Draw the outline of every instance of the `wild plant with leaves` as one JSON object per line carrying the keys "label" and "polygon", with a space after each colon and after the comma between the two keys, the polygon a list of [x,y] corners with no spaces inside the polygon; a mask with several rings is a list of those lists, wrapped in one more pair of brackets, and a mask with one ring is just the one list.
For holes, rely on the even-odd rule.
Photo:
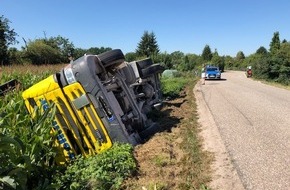
{"label": "wild plant with leaves", "polygon": [[47,187],[52,176],[51,175],[56,166],[54,165],[53,160],[56,152],[52,147],[52,137],[49,133],[51,128],[51,122],[54,115],[54,109],[52,108],[42,114],[38,109],[33,120],[26,111],[24,103],[21,97],[20,93],[7,94],[7,95],[0,100],[0,180],[0,188],[25,189],[33,189],[37,187]]}
{"label": "wild plant with leaves", "polygon": [[117,144],[119,143],[113,145],[113,147],[97,155],[86,158],[82,157],[78,158],[75,162],[70,165],[64,173],[59,173],[55,178],[54,186],[58,189],[84,189],[88,190],[95,189],[101,190],[116,189],[120,189],[122,183],[127,177],[132,175],[137,169],[137,164],[133,155],[133,147],[128,144]]}

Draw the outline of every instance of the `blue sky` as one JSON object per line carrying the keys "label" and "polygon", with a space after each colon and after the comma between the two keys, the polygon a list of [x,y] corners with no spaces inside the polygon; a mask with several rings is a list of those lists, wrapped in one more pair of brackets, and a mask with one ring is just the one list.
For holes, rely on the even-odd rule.
{"label": "blue sky", "polygon": [[274,32],[279,31],[281,40],[285,39],[290,42],[290,0],[284,0],[164,0],[108,0],[104,1],[96,0],[84,0],[80,1],[64,0],[0,0],[0,14],[11,21],[10,26],[20,36],[16,39],[20,42],[17,48],[21,47],[24,43],[22,38],[33,40],[39,38],[43,38],[45,33],[47,37],[55,37],[59,35],[69,39],[77,48],[104,47],[108,47],[121,49],[125,53],[135,51],[137,45],[145,31],[154,32],[161,52],[171,53],[175,51],[180,51],[187,53],[201,54],[205,45],[209,45],[212,51],[217,50],[220,55],[228,55],[235,56],[238,51],[243,51],[246,56],[253,53],[261,46],[263,46],[268,49]]}

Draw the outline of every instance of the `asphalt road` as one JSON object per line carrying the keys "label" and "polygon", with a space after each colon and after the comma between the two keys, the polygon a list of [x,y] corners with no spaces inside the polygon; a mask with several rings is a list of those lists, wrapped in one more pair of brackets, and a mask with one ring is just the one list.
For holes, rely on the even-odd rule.
{"label": "asphalt road", "polygon": [[243,72],[231,71],[222,72],[222,80],[206,80],[205,85],[201,85],[201,92],[206,103],[212,115],[221,137],[224,144],[241,181],[245,189],[263,190],[290,189],[290,91],[270,86],[254,80],[247,78]]}

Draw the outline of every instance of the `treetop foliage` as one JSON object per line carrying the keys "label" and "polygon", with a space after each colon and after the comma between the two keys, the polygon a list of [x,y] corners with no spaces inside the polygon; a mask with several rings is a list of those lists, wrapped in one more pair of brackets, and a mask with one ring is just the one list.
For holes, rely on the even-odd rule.
{"label": "treetop foliage", "polygon": [[261,46],[258,50],[257,48],[256,54],[260,54],[265,55],[268,53],[267,49],[265,47]]}
{"label": "treetop foliage", "polygon": [[148,31],[145,31],[140,41],[137,46],[136,52],[138,56],[144,56],[148,57],[153,56],[159,53],[159,46],[158,46],[155,34],[153,32],[149,33]]}
{"label": "treetop foliage", "polygon": [[210,61],[211,60],[213,55],[212,54],[212,53],[211,49],[209,45],[205,45],[205,46],[202,53],[202,58],[206,61]]}
{"label": "treetop foliage", "polygon": [[245,55],[244,55],[243,51],[239,51],[236,56],[237,61],[238,60],[242,60],[245,59]]}
{"label": "treetop foliage", "polygon": [[17,33],[13,30],[15,29],[10,29],[9,22],[10,24],[10,21],[2,15],[1,17],[0,15],[0,62],[2,65],[6,62],[8,62],[8,54],[7,52],[9,45],[13,45],[14,44],[19,42],[16,39]]}
{"label": "treetop foliage", "polygon": [[274,34],[272,40],[270,44],[270,53],[274,54],[277,53],[280,48],[280,42],[281,44],[279,36],[279,32],[274,32]]}

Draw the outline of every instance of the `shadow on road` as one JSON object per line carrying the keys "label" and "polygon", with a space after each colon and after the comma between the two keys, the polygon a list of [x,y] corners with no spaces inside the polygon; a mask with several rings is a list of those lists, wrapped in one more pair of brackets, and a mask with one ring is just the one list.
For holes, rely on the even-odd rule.
{"label": "shadow on road", "polygon": [[206,81],[226,81],[228,79],[224,78],[220,78],[222,79],[206,79]]}

